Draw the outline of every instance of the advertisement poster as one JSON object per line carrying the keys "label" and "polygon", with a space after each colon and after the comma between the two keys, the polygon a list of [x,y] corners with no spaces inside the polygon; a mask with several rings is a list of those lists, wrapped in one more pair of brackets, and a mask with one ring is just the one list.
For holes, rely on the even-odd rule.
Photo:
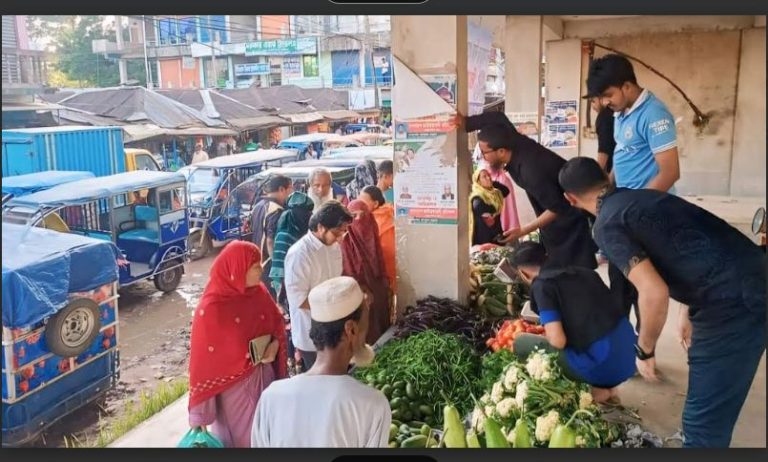
{"label": "advertisement poster", "polygon": [[571,124],[578,124],[578,108],[577,101],[572,100],[570,101],[548,101],[545,110],[545,122],[548,124],[562,124],[566,123]]}
{"label": "advertisement poster", "polygon": [[485,100],[486,83],[492,48],[492,34],[489,30],[470,22],[468,25],[468,76],[469,98],[469,116],[482,113]]}
{"label": "advertisement poster", "polygon": [[297,56],[287,56],[283,58],[282,69],[283,76],[288,77],[302,77],[302,68],[301,57]]}
{"label": "advertisement poster", "polygon": [[456,78],[454,74],[432,74],[428,75],[419,75],[443,100],[449,104],[454,105],[456,104],[456,93],[457,95]]}
{"label": "advertisement poster", "polygon": [[244,55],[248,56],[274,56],[297,55],[312,55],[317,54],[317,39],[314,37],[298,37],[300,38],[264,40],[245,43]]}
{"label": "advertisement poster", "polygon": [[527,136],[533,140],[537,140],[539,133],[537,119],[538,121],[538,112],[512,112],[506,114],[508,118],[520,133]]}
{"label": "advertisement poster", "polygon": [[553,148],[560,148],[577,147],[577,124],[555,124],[551,125],[548,125],[548,141],[547,146]]}
{"label": "advertisement poster", "polygon": [[270,64],[265,62],[263,63],[251,63],[235,64],[235,74],[239,76],[239,75],[243,75],[247,76],[252,75],[266,75],[270,73]]}
{"label": "advertisement poster", "polygon": [[410,224],[444,224],[455,225],[458,221],[456,161],[455,150],[446,145],[448,141],[447,133],[456,128],[450,117],[442,116],[396,122],[400,135],[395,142],[395,165],[397,180],[395,184],[395,199],[397,217],[407,217]]}

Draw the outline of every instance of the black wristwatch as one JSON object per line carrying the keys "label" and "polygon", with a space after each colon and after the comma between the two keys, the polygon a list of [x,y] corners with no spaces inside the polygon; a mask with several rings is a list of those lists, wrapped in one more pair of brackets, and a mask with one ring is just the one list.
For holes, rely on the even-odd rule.
{"label": "black wristwatch", "polygon": [[650,353],[646,353],[637,343],[634,346],[637,358],[641,360],[647,360],[653,358],[655,355],[655,351],[651,351]]}

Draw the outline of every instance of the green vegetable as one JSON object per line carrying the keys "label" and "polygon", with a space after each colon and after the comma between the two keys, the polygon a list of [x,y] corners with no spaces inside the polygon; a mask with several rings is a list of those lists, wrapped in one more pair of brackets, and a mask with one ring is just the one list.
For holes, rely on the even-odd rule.
{"label": "green vegetable", "polygon": [[470,430],[467,435],[466,439],[468,448],[479,448],[481,447],[479,439],[477,434],[472,430]]}
{"label": "green vegetable", "polygon": [[399,408],[400,404],[402,401],[402,399],[398,397],[391,399],[389,403],[390,404],[390,408],[395,409]]}
{"label": "green vegetable", "polygon": [[432,408],[426,405],[420,405],[418,408],[420,413],[426,416],[432,416],[433,412]]}
{"label": "green vegetable", "polygon": [[484,426],[485,426],[486,444],[488,448],[509,448],[510,446],[498,423],[493,418],[486,418]]}
{"label": "green vegetable", "polygon": [[394,440],[396,438],[399,433],[399,428],[397,425],[393,424],[390,427],[389,438],[390,440]]}
{"label": "green vegetable", "polygon": [[402,415],[402,416],[404,420],[408,420],[412,419],[413,416],[411,412],[409,411],[405,411]]}
{"label": "green vegetable", "polygon": [[438,448],[439,446],[439,442],[433,438],[430,437],[428,440],[426,447],[429,448]]}
{"label": "green vegetable", "polygon": [[404,381],[398,381],[393,384],[393,386],[394,388],[399,390],[404,391],[406,386]]}
{"label": "green vegetable", "polygon": [[419,428],[419,429],[425,425],[426,425],[426,423],[421,421],[414,420],[414,421],[407,422],[409,426],[415,428]]}
{"label": "green vegetable", "polygon": [[515,448],[532,448],[530,433],[527,424],[521,417],[517,422],[514,428],[515,436],[513,446]]}
{"label": "green vegetable", "polygon": [[429,436],[432,430],[430,426],[425,424],[421,427],[420,432],[421,434],[425,436]]}
{"label": "green vegetable", "polygon": [[400,448],[426,448],[427,443],[428,441],[428,437],[420,434],[411,437],[405,440],[401,444]]}
{"label": "green vegetable", "polygon": [[399,448],[399,443],[396,441],[392,441],[388,443],[389,448]]}
{"label": "green vegetable", "polygon": [[466,443],[463,425],[458,410],[453,405],[446,405],[443,410],[444,424],[444,428],[443,440],[447,448],[466,448]]}
{"label": "green vegetable", "polygon": [[399,427],[399,431],[402,433],[410,434],[411,433],[411,429],[409,425],[405,424],[403,424]]}
{"label": "green vegetable", "polygon": [[580,410],[575,412],[567,422],[559,425],[554,429],[549,442],[549,448],[576,448],[576,431],[572,428],[570,426],[576,416],[583,413],[593,417],[593,414],[584,410]]}
{"label": "green vegetable", "polygon": [[409,405],[409,410],[415,415],[416,415],[420,412],[419,409],[419,403],[417,402],[411,402]]}
{"label": "green vegetable", "polygon": [[392,416],[393,422],[398,421],[401,417],[401,412],[398,410],[393,410],[392,412]]}
{"label": "green vegetable", "polygon": [[406,388],[406,394],[408,398],[412,399],[416,398],[416,393],[414,387],[411,383],[407,383]]}
{"label": "green vegetable", "polygon": [[388,398],[386,399],[390,399],[392,394],[392,386],[388,384],[387,384],[383,386],[380,391]]}

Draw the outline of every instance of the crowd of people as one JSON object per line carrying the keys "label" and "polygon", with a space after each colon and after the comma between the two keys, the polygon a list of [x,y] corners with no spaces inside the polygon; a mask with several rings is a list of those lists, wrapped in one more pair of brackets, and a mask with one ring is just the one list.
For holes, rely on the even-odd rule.
{"label": "crowd of people", "polygon": [[[540,347],[558,352],[566,375],[591,385],[597,403],[619,402],[618,386],[638,373],[650,382],[658,380],[655,358],[657,342],[667,319],[670,297],[682,304],[678,316],[678,338],[688,355],[689,381],[682,421],[685,447],[726,447],[766,346],[766,272],[764,251],[722,220],[674,194],[680,171],[674,118],[662,102],[638,84],[631,63],[621,55],[607,55],[592,62],[587,82],[588,95],[598,115],[599,162],[583,156],[568,161],[521,133],[499,112],[459,119],[467,131],[479,130],[477,151],[481,158],[470,195],[472,245],[517,243],[510,262],[531,290],[531,304],[545,328],[545,336],[522,335],[515,340],[515,352],[521,355]],[[374,357],[370,347],[392,322],[395,279],[395,251],[392,161],[378,166],[361,163],[347,189],[335,188],[329,171],[318,169],[310,174],[307,194],[292,191],[289,179],[277,175],[268,181],[265,195],[254,211],[254,242],[233,242],[220,253],[211,270],[211,279],[193,319],[190,373],[190,426],[206,426],[229,447],[386,447],[391,419],[385,396],[347,376],[350,363],[365,365]],[[517,217],[514,185],[524,190],[537,218],[523,225]],[[288,379],[287,359],[295,347],[302,373]],[[597,275],[598,254],[608,260],[609,285]],[[541,242],[517,242],[538,230]]]}

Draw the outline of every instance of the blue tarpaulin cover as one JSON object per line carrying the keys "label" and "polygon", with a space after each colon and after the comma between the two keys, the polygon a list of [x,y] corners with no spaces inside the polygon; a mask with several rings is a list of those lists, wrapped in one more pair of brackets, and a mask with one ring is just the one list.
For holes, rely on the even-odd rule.
{"label": "blue tarpaulin cover", "polygon": [[44,190],[66,183],[96,177],[92,172],[78,171],[44,171],[35,173],[6,177],[2,179],[2,194],[12,194],[16,197]]}
{"label": "blue tarpaulin cover", "polygon": [[110,242],[39,228],[28,228],[22,225],[2,223],[2,323],[4,327],[13,328],[25,327],[37,323],[54,314],[66,306],[69,293],[94,289],[117,280],[119,276],[117,262],[120,253],[116,246]]}
{"label": "blue tarpaulin cover", "polygon": [[88,179],[57,186],[50,189],[11,200],[10,205],[21,205],[36,208],[43,205],[56,206],[69,206],[80,205],[122,193],[168,185],[175,183],[185,183],[187,179],[181,174],[177,173],[150,171],[133,171],[107,176]]}

